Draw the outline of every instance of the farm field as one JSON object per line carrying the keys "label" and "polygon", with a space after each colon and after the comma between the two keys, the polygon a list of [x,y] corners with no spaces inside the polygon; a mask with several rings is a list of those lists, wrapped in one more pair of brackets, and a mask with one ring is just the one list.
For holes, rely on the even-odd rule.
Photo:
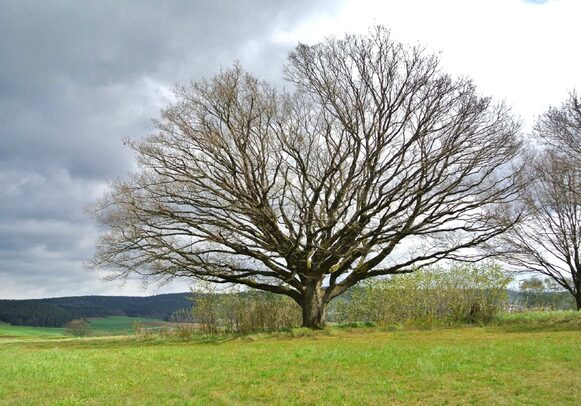
{"label": "farm field", "polygon": [[63,336],[65,329],[63,328],[52,328],[20,326],[14,326],[10,325],[0,324],[0,340],[7,337],[31,337],[54,336]]}
{"label": "farm field", "polygon": [[158,319],[116,316],[108,316],[110,317],[94,318],[88,318],[91,328],[94,332],[105,333],[110,333],[113,335],[133,333],[134,328],[134,323],[141,322],[144,327],[150,327],[161,326],[167,324],[162,320]]}
{"label": "farm field", "polygon": [[569,317],[569,322],[548,323],[526,332],[527,320],[509,320],[507,325],[445,329],[386,331],[379,328],[333,328],[315,332],[299,329],[289,333],[275,333],[232,338],[194,338],[184,341],[153,336],[139,339],[133,336],[58,340],[50,337],[38,340],[0,341],[0,404],[183,404],[204,405],[261,404],[328,405],[421,403],[426,404],[581,404],[581,334],[576,317]]}
{"label": "farm field", "polygon": [[[133,333],[135,322],[141,322],[144,328],[156,328],[169,324],[161,320],[157,319],[116,316],[111,316],[100,318],[89,318],[92,334],[97,335],[125,335]],[[35,337],[66,336],[66,328],[33,327],[25,326],[16,326],[0,324],[0,342],[9,338],[27,337],[31,338]]]}

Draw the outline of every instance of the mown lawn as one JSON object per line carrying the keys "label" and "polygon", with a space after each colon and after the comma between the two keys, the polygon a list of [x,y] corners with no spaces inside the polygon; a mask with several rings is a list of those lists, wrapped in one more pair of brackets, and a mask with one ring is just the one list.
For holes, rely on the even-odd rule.
{"label": "mown lawn", "polygon": [[406,403],[439,404],[581,404],[581,331],[508,331],[501,326],[390,332],[375,328],[344,329],[334,328],[319,332],[304,331],[226,339],[197,339],[182,341],[152,337],[141,339],[130,337],[9,342],[0,342],[0,404],[151,404],[234,405],[238,404],[299,405],[376,405]]}

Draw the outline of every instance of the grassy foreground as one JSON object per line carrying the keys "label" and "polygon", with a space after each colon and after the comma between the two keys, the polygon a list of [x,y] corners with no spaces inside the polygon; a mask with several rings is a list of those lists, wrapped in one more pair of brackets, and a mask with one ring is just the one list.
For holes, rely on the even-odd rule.
{"label": "grassy foreground", "polygon": [[0,340],[0,404],[58,404],[62,405],[89,404],[182,404],[202,405],[263,404],[276,405],[367,404],[371,405],[404,403],[447,404],[581,404],[581,331],[511,331],[498,326],[391,332],[376,329],[331,329],[320,332],[296,330],[292,333],[250,336],[241,338],[180,341],[152,337],[145,339],[130,337],[79,339]]}

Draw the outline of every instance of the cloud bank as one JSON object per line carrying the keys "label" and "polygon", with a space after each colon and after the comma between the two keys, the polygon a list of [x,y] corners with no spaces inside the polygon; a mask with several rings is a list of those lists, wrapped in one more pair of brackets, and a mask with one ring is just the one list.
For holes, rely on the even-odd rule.
{"label": "cloud bank", "polygon": [[[89,2],[67,1],[0,1],[0,170],[0,298],[21,298],[87,294],[144,294],[138,283],[102,283],[98,274],[83,271],[83,262],[92,255],[97,229],[85,211],[87,205],[102,195],[108,182],[133,169],[133,158],[121,140],[125,138],[138,138],[152,131],[151,120],[170,99],[169,89],[177,82],[210,75],[238,60],[267,77],[275,78],[284,62],[289,46],[271,41],[271,32],[282,27],[291,29],[307,17],[327,12],[324,3],[308,1],[179,1],[150,2],[136,1],[109,1]],[[171,290],[185,290],[187,285],[177,284]]]}
{"label": "cloud bank", "polygon": [[[104,193],[109,182],[134,168],[133,158],[121,141],[125,138],[138,138],[152,131],[151,119],[170,101],[173,84],[211,75],[237,61],[266,80],[280,82],[280,71],[288,51],[300,41],[311,43],[330,35],[366,31],[371,24],[384,24],[391,28],[395,39],[410,43],[419,42],[440,53],[444,67],[455,74],[472,76],[482,92],[507,101],[528,127],[548,105],[560,104],[571,87],[581,88],[581,55],[578,51],[578,20],[581,13],[581,2],[577,0],[393,0],[295,1],[241,0],[237,1],[215,0],[148,2],[103,0],[99,2],[0,0],[0,298],[26,298],[86,294],[152,294],[155,290],[141,290],[138,280],[125,284],[100,282],[102,275],[83,271],[83,262],[91,256],[98,230],[84,208]],[[187,283],[176,283],[166,289],[184,291]]]}

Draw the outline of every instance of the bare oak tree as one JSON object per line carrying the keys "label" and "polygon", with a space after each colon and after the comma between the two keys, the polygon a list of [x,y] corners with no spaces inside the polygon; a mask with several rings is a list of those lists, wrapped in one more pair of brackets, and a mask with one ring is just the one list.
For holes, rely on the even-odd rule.
{"label": "bare oak tree", "polygon": [[526,213],[522,221],[499,239],[499,244],[495,249],[502,253],[501,257],[517,271],[538,273],[546,276],[573,295],[576,302],[577,310],[581,309],[581,168],[579,164],[581,156],[581,101],[575,97],[575,93],[571,93],[569,99],[559,108],[551,108],[539,119],[534,131],[547,145],[534,157],[529,158],[531,176],[534,180],[524,197]]}
{"label": "bare oak tree", "polygon": [[511,164],[521,145],[516,136],[519,127],[506,107],[478,95],[469,79],[454,79],[440,70],[438,59],[418,47],[413,48],[391,41],[388,30],[378,27],[368,35],[331,39],[314,46],[300,45],[291,53],[285,75],[295,91],[291,93],[279,92],[236,66],[213,78],[176,89],[176,102],[163,111],[156,134],[130,144],[138,156],[141,171],[117,183],[99,204],[95,213],[108,230],[100,237],[93,266],[111,268],[114,276],[123,277],[133,274],[165,280],[177,277],[195,278],[213,282],[238,284],[290,296],[302,307],[304,327],[319,328],[325,325],[325,307],[331,300],[366,278],[405,273],[441,260],[475,255],[471,249],[512,227],[504,206],[517,197],[519,190]]}

